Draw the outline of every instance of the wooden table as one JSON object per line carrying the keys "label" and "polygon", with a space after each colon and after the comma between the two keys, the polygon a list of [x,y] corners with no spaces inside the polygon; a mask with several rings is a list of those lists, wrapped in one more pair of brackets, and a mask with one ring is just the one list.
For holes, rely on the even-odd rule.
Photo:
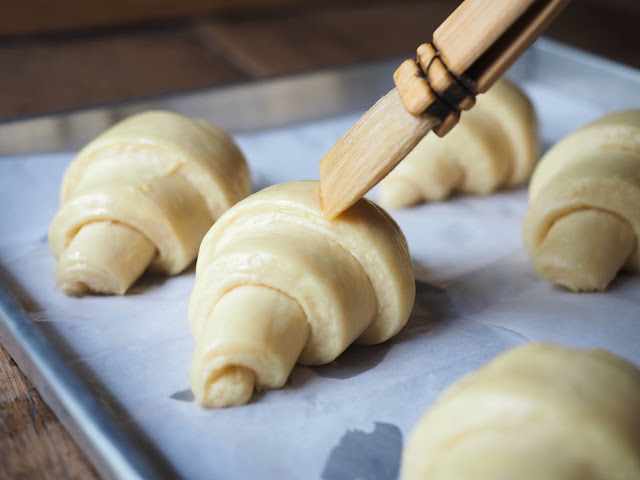
{"label": "wooden table", "polygon": [[[416,46],[427,40],[433,30],[459,2],[455,0],[434,0],[346,7],[335,6],[274,16],[221,18],[203,17],[158,25],[100,30],[92,32],[0,39],[0,63],[4,70],[0,78],[0,119],[98,104],[255,79],[330,66],[344,65],[396,56],[412,56]],[[4,349],[0,345],[0,478],[90,479],[99,478],[79,449]],[[640,69],[640,4],[635,0],[598,1],[594,0],[576,0],[548,31],[548,36]]]}

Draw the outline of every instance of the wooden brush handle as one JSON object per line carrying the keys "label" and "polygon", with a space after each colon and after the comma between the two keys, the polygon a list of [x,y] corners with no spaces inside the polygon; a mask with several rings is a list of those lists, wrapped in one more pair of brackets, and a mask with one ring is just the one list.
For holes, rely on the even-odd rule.
{"label": "wooden brush handle", "polygon": [[531,44],[570,0],[465,0],[441,25],[434,33],[433,42],[421,45],[417,50],[417,58],[404,61],[394,74],[394,80],[405,108],[413,115],[427,113],[440,119],[441,123],[433,131],[440,136],[445,135],[458,122],[460,111],[473,107],[476,94],[485,92]]}
{"label": "wooden brush handle", "polygon": [[452,73],[461,75],[505,32],[536,0],[465,0],[436,30],[433,35],[433,41],[439,50],[442,59]]}
{"label": "wooden brush handle", "polygon": [[484,92],[489,89],[539,36],[542,32],[558,15],[570,0],[547,0],[536,2],[504,32],[500,38],[499,43],[486,50],[466,71],[466,75],[474,81],[478,93]]}

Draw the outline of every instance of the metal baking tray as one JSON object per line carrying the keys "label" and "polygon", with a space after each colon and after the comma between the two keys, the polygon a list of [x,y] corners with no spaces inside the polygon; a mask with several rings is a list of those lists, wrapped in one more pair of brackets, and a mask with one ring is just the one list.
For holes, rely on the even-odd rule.
{"label": "metal baking tray", "polygon": [[[302,74],[121,104],[22,119],[0,123],[0,163],[3,155],[14,155],[74,151],[118,120],[133,113],[150,109],[166,109],[197,117],[205,118],[233,133],[248,132],[279,128],[365,110],[392,87],[392,74],[401,59]],[[5,285],[0,285],[0,340],[20,367],[66,427],[104,478],[148,479],[178,478],[178,473],[143,432],[130,425],[124,429],[108,399],[97,397],[84,378],[68,366],[60,349],[55,349],[49,337],[15,299],[17,286],[8,281],[0,257],[0,279]],[[532,81],[575,99],[584,99],[612,110],[640,106],[640,72],[542,38],[509,70],[508,76],[517,81]]]}

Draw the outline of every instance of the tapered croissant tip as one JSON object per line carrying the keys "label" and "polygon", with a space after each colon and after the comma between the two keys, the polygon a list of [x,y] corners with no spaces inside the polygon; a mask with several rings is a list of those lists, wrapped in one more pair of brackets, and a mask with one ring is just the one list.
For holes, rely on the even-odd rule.
{"label": "tapered croissant tip", "polygon": [[212,378],[206,378],[202,389],[200,395],[196,395],[198,402],[207,408],[220,408],[243,405],[248,403],[253,393],[255,382],[255,375],[251,369],[241,366],[230,366]]}

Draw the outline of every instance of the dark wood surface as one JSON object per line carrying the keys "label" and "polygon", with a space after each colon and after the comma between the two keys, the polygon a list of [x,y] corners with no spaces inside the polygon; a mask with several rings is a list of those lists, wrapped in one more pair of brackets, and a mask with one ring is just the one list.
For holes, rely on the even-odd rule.
{"label": "dark wood surface", "polygon": [[91,480],[99,478],[78,447],[2,346],[0,346],[0,479],[40,479],[44,480],[75,479]]}
{"label": "dark wood surface", "polygon": [[[428,40],[432,31],[459,2],[454,0],[392,2],[347,6],[331,1],[329,7],[256,15],[235,15],[231,17],[186,17],[168,24],[123,27],[32,36],[3,37],[0,41],[0,119],[5,119],[242,81],[331,66],[344,65],[396,56],[412,56],[418,44]],[[98,477],[81,452],[8,355],[0,345],[0,478],[50,479],[90,479]],[[575,0],[548,31],[550,37],[636,67],[640,66],[640,3],[635,0],[598,1],[594,0]]]}
{"label": "dark wood surface", "polygon": [[348,4],[380,3],[386,0],[179,0],[115,0],[111,1],[97,0],[21,0],[0,2],[0,35],[26,34],[96,28],[136,22],[150,23],[155,21],[185,19],[206,15],[277,15],[323,7]]}
{"label": "dark wood surface", "polygon": [[[376,3],[370,6],[351,6],[316,9],[306,13],[297,11],[287,15],[215,17],[202,17],[161,25],[104,29],[91,32],[69,32],[38,36],[0,37],[0,65],[6,66],[0,76],[0,119],[88,106],[283,74],[310,69],[350,64],[401,55],[413,56],[416,46],[427,40],[433,30],[458,4],[458,0],[432,0],[419,2]],[[640,27],[640,3],[636,0],[616,0],[609,2],[590,0],[575,0],[548,31],[550,37],[639,68]]]}

